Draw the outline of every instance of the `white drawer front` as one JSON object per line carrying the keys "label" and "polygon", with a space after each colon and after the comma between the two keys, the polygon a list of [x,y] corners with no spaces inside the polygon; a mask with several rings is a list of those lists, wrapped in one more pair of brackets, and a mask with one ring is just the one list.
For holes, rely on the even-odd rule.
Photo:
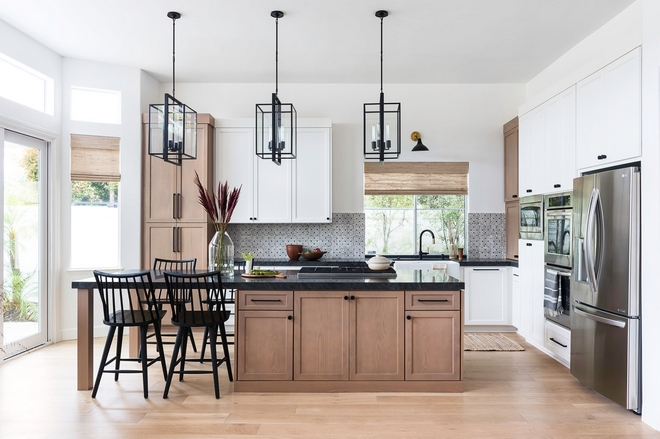
{"label": "white drawer front", "polygon": [[546,322],[545,329],[545,335],[544,346],[555,354],[568,362],[570,361],[570,331],[567,330],[551,323]]}

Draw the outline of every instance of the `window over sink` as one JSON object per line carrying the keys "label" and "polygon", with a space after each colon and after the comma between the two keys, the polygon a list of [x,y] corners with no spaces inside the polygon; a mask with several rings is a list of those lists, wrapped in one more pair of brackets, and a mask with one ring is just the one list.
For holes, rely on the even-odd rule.
{"label": "window over sink", "polygon": [[432,253],[441,253],[448,254],[453,243],[457,248],[465,247],[465,195],[365,195],[365,249],[368,254],[417,254],[419,250],[419,233],[426,228],[432,230],[436,238],[436,243],[432,244],[429,236],[424,236],[423,250]]}

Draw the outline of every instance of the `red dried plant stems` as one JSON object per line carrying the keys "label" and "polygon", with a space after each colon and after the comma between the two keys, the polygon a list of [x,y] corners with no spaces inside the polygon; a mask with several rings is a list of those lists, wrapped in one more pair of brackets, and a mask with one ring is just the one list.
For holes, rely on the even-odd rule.
{"label": "red dried plant stems", "polygon": [[229,192],[228,182],[218,183],[218,195],[216,196],[212,188],[209,192],[202,184],[196,171],[194,181],[198,188],[199,194],[198,200],[200,204],[208,214],[215,225],[216,229],[225,230],[230,220],[239,198],[242,186],[238,188],[234,188]]}

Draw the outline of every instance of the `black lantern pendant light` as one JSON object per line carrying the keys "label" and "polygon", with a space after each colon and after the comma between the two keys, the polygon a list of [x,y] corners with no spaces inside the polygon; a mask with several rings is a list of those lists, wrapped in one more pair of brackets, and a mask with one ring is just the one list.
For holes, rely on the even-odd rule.
{"label": "black lantern pendant light", "polygon": [[150,104],[149,109],[149,128],[148,133],[149,155],[155,156],[180,167],[184,159],[196,159],[197,153],[197,113],[189,107],[175,98],[175,21],[182,16],[177,12],[168,12],[167,16],[172,19],[173,28],[172,85],[172,94],[164,93],[164,104]]}
{"label": "black lantern pendant light", "polygon": [[276,67],[276,78],[275,91],[272,95],[272,100],[270,104],[256,104],[256,155],[263,159],[269,159],[280,166],[282,159],[295,159],[297,150],[297,113],[292,103],[281,103],[278,97],[278,22],[285,14],[280,11],[272,11],[271,16],[276,20],[276,49],[275,53]]}
{"label": "black lantern pendant light", "polygon": [[381,20],[381,50],[380,54],[381,72],[381,78],[380,99],[379,103],[364,103],[364,155],[365,159],[375,159],[379,160],[381,164],[387,159],[397,159],[401,152],[401,141],[400,137],[401,119],[401,107],[400,103],[385,103],[383,89],[383,18],[388,17],[388,11],[380,10],[374,14]]}

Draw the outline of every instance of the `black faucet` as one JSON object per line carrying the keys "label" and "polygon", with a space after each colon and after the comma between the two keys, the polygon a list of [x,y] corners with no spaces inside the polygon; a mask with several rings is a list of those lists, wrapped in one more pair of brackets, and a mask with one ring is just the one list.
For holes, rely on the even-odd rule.
{"label": "black faucet", "polygon": [[432,238],[432,243],[435,244],[435,238],[434,234],[431,230],[427,229],[425,229],[420,233],[419,242],[419,257],[420,261],[422,259],[424,254],[428,254],[428,252],[423,252],[422,249],[422,238],[425,232],[429,232],[431,234]]}

